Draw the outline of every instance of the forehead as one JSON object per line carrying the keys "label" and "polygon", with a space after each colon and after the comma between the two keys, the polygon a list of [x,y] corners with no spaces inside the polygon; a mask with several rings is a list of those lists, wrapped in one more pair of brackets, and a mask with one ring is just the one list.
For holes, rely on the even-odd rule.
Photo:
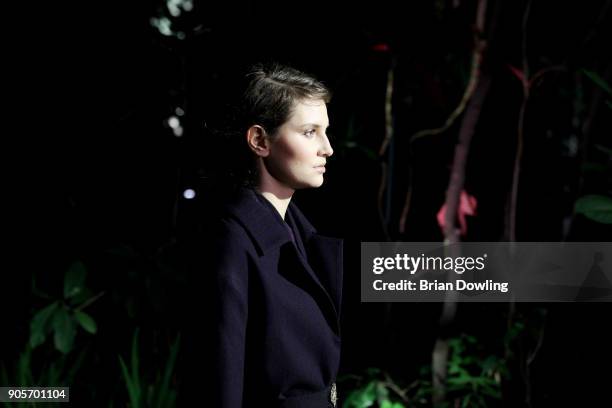
{"label": "forehead", "polygon": [[293,107],[292,112],[289,118],[288,122],[298,125],[307,124],[315,124],[323,126],[328,126],[328,121],[327,110],[325,102],[322,100],[302,100],[296,102]]}

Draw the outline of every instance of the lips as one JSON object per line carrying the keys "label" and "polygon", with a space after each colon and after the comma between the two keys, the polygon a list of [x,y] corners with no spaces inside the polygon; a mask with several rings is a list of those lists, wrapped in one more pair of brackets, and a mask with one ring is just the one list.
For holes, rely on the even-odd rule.
{"label": "lips", "polygon": [[326,165],[323,165],[319,166],[315,166],[314,168],[320,172],[323,173],[326,171],[325,166]]}

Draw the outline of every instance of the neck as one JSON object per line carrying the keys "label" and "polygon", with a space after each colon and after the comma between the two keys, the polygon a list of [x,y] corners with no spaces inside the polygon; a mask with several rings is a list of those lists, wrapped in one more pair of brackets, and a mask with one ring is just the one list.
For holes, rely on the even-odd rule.
{"label": "neck", "polygon": [[261,166],[259,184],[257,188],[258,192],[268,200],[276,209],[284,220],[288,206],[295,190],[288,187],[271,176],[267,171],[264,166]]}
{"label": "neck", "polygon": [[269,191],[265,191],[260,189],[259,191],[261,195],[265,197],[276,209],[284,220],[287,209],[291,199],[291,197],[286,198],[280,197]]}

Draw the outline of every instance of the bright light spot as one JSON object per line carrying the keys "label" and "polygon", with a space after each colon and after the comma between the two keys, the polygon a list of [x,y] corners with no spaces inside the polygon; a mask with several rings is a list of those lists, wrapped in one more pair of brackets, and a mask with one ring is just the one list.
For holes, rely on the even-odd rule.
{"label": "bright light spot", "polygon": [[168,18],[164,17],[160,17],[162,18],[151,18],[150,21],[151,25],[152,25],[157,28],[162,35],[169,36],[173,35],[172,31],[170,27],[171,26],[171,22]]}
{"label": "bright light spot", "polygon": [[193,8],[193,4],[191,0],[185,0],[183,3],[183,9],[188,12],[189,10],[190,12]]}
{"label": "bright light spot", "polygon": [[180,15],[181,11],[178,7],[172,4],[168,4],[168,9],[170,13],[173,17],[177,17]]}
{"label": "bright light spot", "polygon": [[177,137],[181,137],[183,134],[183,128],[180,126],[179,126],[173,129],[173,131],[175,136]]}
{"label": "bright light spot", "polygon": [[179,116],[183,116],[185,112],[184,111],[182,108],[178,107],[175,110],[176,115]]}
{"label": "bright light spot", "polygon": [[186,36],[184,32],[178,32],[177,35],[176,35],[178,39],[182,40],[186,38]]}
{"label": "bright light spot", "polygon": [[169,126],[174,129],[178,128],[180,126],[180,122],[178,118],[174,116],[171,116],[167,121]]}
{"label": "bright light spot", "polygon": [[194,198],[196,194],[194,190],[189,188],[185,190],[184,189],[183,196],[186,199],[192,199]]}
{"label": "bright light spot", "polygon": [[182,2],[182,0],[167,0],[166,3],[167,7],[169,11],[172,16],[176,17],[180,15],[181,11],[179,8]]}

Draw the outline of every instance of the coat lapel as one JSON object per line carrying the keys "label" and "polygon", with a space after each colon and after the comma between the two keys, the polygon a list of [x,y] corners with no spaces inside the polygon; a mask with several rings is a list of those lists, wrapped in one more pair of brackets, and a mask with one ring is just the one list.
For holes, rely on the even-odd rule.
{"label": "coat lapel", "polygon": [[309,262],[322,284],[327,290],[331,297],[338,317],[340,313],[341,307],[342,279],[342,261],[343,257],[342,244],[342,240],[334,238],[317,235],[313,235],[307,244],[307,250]]}
{"label": "coat lapel", "polygon": [[280,272],[295,271],[296,276],[286,276],[297,284],[309,292],[320,306],[333,330],[339,335],[339,312],[341,304],[342,275],[342,240],[326,237],[316,234],[316,230],[293,203],[289,205],[286,216],[296,227],[303,241],[308,260],[304,258],[292,243],[286,230],[263,203],[259,202],[255,192],[251,190],[243,190],[238,198],[229,206],[230,212],[246,229],[255,243],[260,254],[263,255],[267,249],[274,247],[281,247],[281,257],[279,267]]}
{"label": "coat lapel", "polygon": [[335,333],[339,335],[339,318],[337,309],[329,293],[324,287],[318,277],[308,263],[293,244],[287,242],[281,249],[281,253],[279,267],[279,271],[287,279],[308,292],[316,302],[323,313],[328,323]]}
{"label": "coat lapel", "polygon": [[341,304],[342,274],[342,240],[319,235],[314,228],[297,207],[291,202],[286,215],[290,222],[295,224],[304,244],[308,259],[304,258],[301,254],[295,251],[302,269],[316,285],[323,295],[324,306],[329,308],[330,315],[332,316],[334,330],[339,334],[339,315]]}

